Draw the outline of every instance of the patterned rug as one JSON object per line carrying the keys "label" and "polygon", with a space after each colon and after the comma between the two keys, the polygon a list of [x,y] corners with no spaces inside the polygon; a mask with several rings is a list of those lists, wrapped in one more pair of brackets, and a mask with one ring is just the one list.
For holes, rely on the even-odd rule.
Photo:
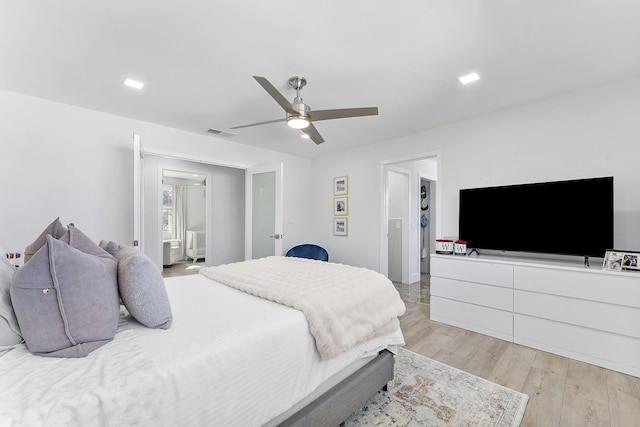
{"label": "patterned rug", "polygon": [[388,384],[388,391],[380,391],[346,421],[344,425],[348,427],[365,426],[405,426],[409,427],[426,426],[485,426],[516,427],[520,425],[528,400],[528,396],[407,350],[403,349],[395,356],[395,379]]}

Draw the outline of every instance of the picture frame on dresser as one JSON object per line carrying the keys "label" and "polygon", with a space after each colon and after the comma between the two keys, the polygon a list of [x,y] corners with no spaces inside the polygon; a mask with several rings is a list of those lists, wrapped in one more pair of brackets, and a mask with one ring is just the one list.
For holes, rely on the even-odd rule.
{"label": "picture frame on dresser", "polygon": [[623,256],[622,268],[626,270],[640,270],[639,259],[640,255],[639,253],[625,252]]}
{"label": "picture frame on dresser", "polygon": [[603,262],[603,270],[614,271],[633,270],[640,271],[640,267],[639,263],[640,253],[616,250],[606,251],[606,253]]}
{"label": "picture frame on dresser", "polygon": [[624,254],[623,252],[615,251],[606,251],[602,266],[603,270],[614,271],[622,271],[622,266]]}

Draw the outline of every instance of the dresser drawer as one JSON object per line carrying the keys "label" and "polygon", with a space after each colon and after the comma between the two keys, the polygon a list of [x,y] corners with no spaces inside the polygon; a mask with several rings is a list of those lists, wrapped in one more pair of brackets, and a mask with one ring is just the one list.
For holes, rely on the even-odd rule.
{"label": "dresser drawer", "polygon": [[513,311],[513,292],[511,289],[498,286],[493,286],[436,277],[432,277],[431,282],[431,295],[437,296],[477,305],[509,311]]}
{"label": "dresser drawer", "polygon": [[640,377],[640,366],[638,362],[640,355],[640,339],[623,336],[586,328],[523,315],[517,313],[514,317],[514,342],[520,344],[557,354],[632,375]]}
{"label": "dresser drawer", "polygon": [[459,257],[464,259],[456,259],[454,255],[449,258],[441,257],[431,257],[431,277],[443,277],[463,281],[479,283],[505,287],[509,288],[513,288],[513,266],[509,265],[478,261],[472,260],[465,257]]}
{"label": "dresser drawer", "polygon": [[636,307],[640,307],[640,275],[632,276],[610,272],[587,270],[583,271],[575,270],[563,270],[559,269],[516,266],[514,270],[514,287],[518,289],[582,299]]}
{"label": "dresser drawer", "polygon": [[443,298],[432,295],[430,301],[430,314],[431,320],[451,325],[508,341],[513,343],[513,313],[509,312],[475,305]]}

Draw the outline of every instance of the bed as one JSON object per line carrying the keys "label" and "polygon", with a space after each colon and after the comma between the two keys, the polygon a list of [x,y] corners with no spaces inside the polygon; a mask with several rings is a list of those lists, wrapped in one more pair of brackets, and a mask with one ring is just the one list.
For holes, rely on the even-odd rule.
{"label": "bed", "polygon": [[[164,283],[173,314],[173,321],[169,329],[151,329],[139,323],[123,309],[114,339],[81,359],[34,357],[23,343],[0,355],[0,425],[50,426],[118,425],[166,425],[199,426],[206,425],[283,426],[294,425],[315,426],[337,425],[393,378],[393,353],[405,343],[399,328],[359,343],[349,350],[328,358],[320,354],[315,337],[311,334],[309,317],[298,309],[252,295],[250,290],[240,290],[199,274],[165,279]],[[326,264],[311,260],[299,262]]]}

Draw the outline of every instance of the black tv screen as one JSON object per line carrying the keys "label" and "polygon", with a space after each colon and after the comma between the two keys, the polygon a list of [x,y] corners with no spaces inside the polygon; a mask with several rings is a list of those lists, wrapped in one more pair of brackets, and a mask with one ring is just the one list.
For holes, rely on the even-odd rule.
{"label": "black tv screen", "polygon": [[468,248],[537,253],[603,257],[606,250],[613,248],[613,177],[597,178],[471,189],[461,189],[459,203],[459,238],[468,242]]}

